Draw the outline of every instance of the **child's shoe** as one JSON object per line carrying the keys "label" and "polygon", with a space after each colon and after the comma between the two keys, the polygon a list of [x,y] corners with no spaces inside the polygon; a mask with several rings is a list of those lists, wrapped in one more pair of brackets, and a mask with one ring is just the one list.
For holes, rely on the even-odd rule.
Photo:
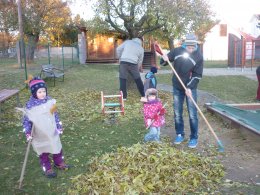
{"label": "child's shoe", "polygon": [[50,169],[46,171],[45,170],[44,175],[48,178],[54,178],[58,175],[51,169]]}

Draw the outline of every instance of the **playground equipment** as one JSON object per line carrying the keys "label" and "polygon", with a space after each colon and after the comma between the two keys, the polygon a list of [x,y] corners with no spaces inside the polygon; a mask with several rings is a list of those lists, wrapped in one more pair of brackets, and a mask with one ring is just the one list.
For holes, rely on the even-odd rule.
{"label": "playground equipment", "polygon": [[232,124],[240,128],[252,131],[253,132],[258,135],[260,135],[260,104],[253,103],[249,104],[223,104],[214,102],[212,103],[206,103],[206,106],[208,110],[219,115],[225,119],[226,119],[232,122]]}
{"label": "playground equipment", "polygon": [[[116,113],[121,113],[121,115],[124,115],[124,105],[123,94],[121,90],[119,95],[104,95],[103,91],[101,91],[101,105],[102,113],[105,114],[112,114],[113,118]],[[106,100],[109,99],[115,99],[113,100],[117,99],[118,97],[118,102],[107,102]],[[115,109],[118,108],[120,109]]]}

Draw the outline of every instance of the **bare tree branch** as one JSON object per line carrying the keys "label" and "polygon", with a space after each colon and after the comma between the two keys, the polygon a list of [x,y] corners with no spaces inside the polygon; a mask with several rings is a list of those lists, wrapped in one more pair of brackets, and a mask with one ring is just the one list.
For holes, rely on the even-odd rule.
{"label": "bare tree branch", "polygon": [[104,20],[107,22],[117,31],[127,36],[130,35],[128,33],[117,26],[111,19],[110,15],[108,14],[107,13],[107,18]]}
{"label": "bare tree branch", "polygon": [[158,29],[162,27],[163,26],[159,24],[152,27],[148,28],[147,29],[142,31],[139,35],[140,36],[142,36],[148,33]]}

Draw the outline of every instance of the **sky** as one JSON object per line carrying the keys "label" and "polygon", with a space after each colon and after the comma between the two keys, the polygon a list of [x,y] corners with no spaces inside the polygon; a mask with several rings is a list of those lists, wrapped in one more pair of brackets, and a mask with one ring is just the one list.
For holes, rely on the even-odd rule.
{"label": "sky", "polygon": [[[225,22],[237,28],[244,28],[246,31],[249,27],[248,24],[253,14],[260,14],[260,0],[208,0],[212,6],[212,10],[216,13],[217,19],[223,20]],[[71,5],[72,13],[75,17],[76,14],[80,14],[81,17],[85,19],[91,19],[92,16],[93,18],[94,13],[92,9],[91,8],[91,4],[86,5],[86,0],[77,0],[76,2]]]}
{"label": "sky", "polygon": [[212,6],[213,12],[214,10],[216,14],[218,19],[226,21],[229,24],[235,27],[240,28],[245,28],[245,29],[249,28],[249,22],[252,17],[253,14],[260,14],[260,0],[210,0],[210,2]]}

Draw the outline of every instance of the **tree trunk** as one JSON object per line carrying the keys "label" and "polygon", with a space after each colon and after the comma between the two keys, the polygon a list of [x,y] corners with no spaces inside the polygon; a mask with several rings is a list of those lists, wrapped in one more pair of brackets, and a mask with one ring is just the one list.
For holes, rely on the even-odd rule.
{"label": "tree trunk", "polygon": [[20,64],[20,68],[23,68],[22,62],[22,58],[26,55],[24,55],[24,51],[23,48],[25,47],[24,42],[24,36],[23,27],[22,12],[21,0],[19,0],[17,1],[18,15],[19,31],[19,52],[18,63]]}
{"label": "tree trunk", "polygon": [[170,50],[174,49],[174,41],[173,37],[170,37],[168,40],[168,45]]}
{"label": "tree trunk", "polygon": [[26,53],[27,59],[29,62],[34,60],[34,55],[37,44],[39,40],[39,36],[38,34],[36,35],[27,35],[29,40],[28,45],[26,49]]}

